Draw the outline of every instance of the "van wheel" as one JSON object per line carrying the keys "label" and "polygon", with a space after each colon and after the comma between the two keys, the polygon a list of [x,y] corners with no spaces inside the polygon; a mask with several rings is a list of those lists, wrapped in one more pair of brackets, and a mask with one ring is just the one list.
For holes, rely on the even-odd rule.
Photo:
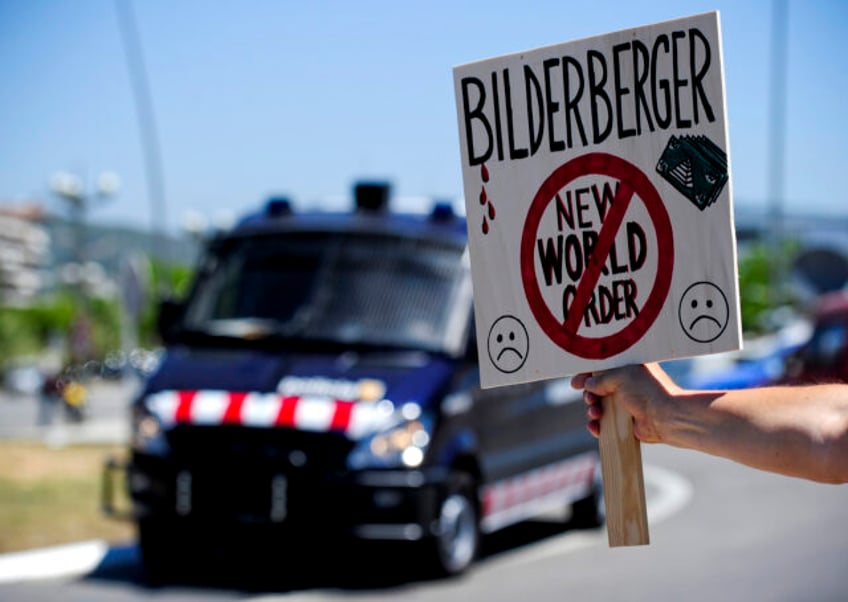
{"label": "van wheel", "polygon": [[474,501],[474,482],[470,475],[458,473],[451,476],[449,484],[440,505],[435,541],[435,558],[437,571],[443,575],[457,575],[466,570],[474,561],[479,551],[480,537],[477,507]]}

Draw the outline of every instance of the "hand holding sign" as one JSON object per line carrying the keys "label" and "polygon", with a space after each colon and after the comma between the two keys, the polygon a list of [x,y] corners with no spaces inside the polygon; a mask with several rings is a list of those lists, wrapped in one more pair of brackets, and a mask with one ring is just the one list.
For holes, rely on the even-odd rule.
{"label": "hand holding sign", "polygon": [[608,542],[610,546],[645,545],[649,543],[648,520],[642,467],[640,443],[634,436],[632,417],[622,408],[615,403],[604,403],[605,419],[601,422],[599,444],[607,519]]}
{"label": "hand holding sign", "polygon": [[[610,545],[622,544],[627,545],[647,544],[649,540],[641,461],[640,442],[654,443],[661,441],[651,419],[648,407],[667,398],[670,390],[677,387],[656,365],[635,366],[593,374],[578,374],[572,380],[572,387],[585,390],[584,399],[588,405],[589,429],[600,441],[605,499],[619,507],[608,520],[608,530]],[[627,500],[627,504],[618,504],[618,500]],[[626,382],[628,386],[622,387],[622,382]]]}
{"label": "hand holding sign", "polygon": [[[623,366],[739,349],[741,338],[718,14],[711,13],[492,59],[454,68],[468,222],[469,238],[477,327],[481,359],[481,381],[486,388]],[[611,545],[647,543],[647,528],[639,446],[628,415],[620,415],[614,404],[605,410],[600,446]],[[520,330],[521,344],[509,344],[510,325],[514,337]]]}

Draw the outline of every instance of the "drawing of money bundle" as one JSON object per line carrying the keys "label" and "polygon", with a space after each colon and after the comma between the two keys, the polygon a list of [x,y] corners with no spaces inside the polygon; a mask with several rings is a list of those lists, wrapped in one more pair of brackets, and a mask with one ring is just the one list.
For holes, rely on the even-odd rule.
{"label": "drawing of money bundle", "polygon": [[657,171],[682,194],[702,211],[717,200],[728,178],[726,153],[706,136],[691,136],[671,137],[656,166]]}

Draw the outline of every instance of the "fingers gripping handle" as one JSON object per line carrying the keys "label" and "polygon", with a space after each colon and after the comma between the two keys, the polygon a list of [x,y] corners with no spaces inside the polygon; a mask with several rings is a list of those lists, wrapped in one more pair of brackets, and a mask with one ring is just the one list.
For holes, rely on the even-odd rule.
{"label": "fingers gripping handle", "polygon": [[649,544],[649,535],[640,443],[634,436],[632,417],[625,411],[604,398],[604,410],[600,428],[599,447],[600,451],[609,546],[613,547]]}

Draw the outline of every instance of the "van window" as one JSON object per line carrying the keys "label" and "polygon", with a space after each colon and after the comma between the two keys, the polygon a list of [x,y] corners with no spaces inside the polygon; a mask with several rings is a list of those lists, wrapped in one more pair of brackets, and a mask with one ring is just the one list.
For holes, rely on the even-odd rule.
{"label": "van window", "polygon": [[368,233],[291,232],[283,234],[233,238],[218,245],[202,273],[186,309],[185,328],[198,331],[213,331],[216,321],[258,320],[270,325],[274,334],[296,338],[441,351],[455,354],[461,350],[461,338],[456,336],[455,328],[467,329],[471,307],[471,294],[467,264],[462,261],[463,246],[442,241]]}

